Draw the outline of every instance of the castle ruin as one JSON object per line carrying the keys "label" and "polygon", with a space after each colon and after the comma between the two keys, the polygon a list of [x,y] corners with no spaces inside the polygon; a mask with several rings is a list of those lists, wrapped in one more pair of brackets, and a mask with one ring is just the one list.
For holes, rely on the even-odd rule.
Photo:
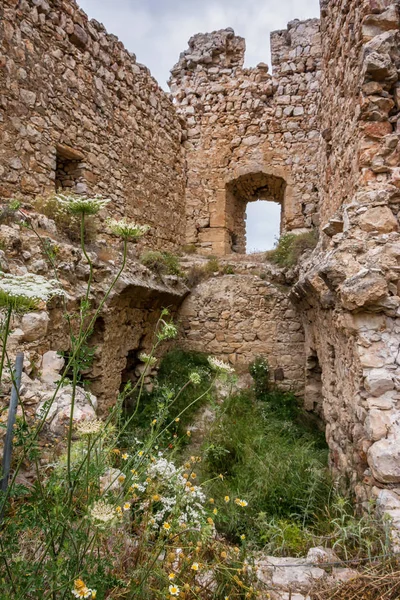
{"label": "castle ruin", "polygon": [[[305,407],[323,419],[333,468],[347,479],[361,501],[373,495],[386,498],[388,510],[400,507],[400,269],[400,33],[399,2],[392,0],[321,0],[321,20],[292,21],[285,30],[272,33],[272,74],[263,62],[254,68],[243,68],[245,42],[230,29],[193,36],[171,72],[171,94],[164,93],[145,66],[99,23],[86,17],[73,0],[3,0],[0,9],[0,196],[6,200],[21,196],[25,201],[57,191],[102,194],[111,198],[113,215],[124,215],[152,226],[148,244],[153,248],[174,250],[191,243],[201,255],[216,255],[233,263],[245,253],[245,215],[247,202],[263,199],[281,204],[281,233],[319,230],[319,244],[301,263],[295,281],[283,286],[271,273],[265,280],[246,270],[204,282],[190,292],[175,282],[157,282],[132,264],[132,275],[112,298],[94,334],[100,351],[91,377],[100,402],[112,402],[130,358],[145,344],[161,306],[172,305],[182,323],[182,341],[186,346],[217,354],[242,367],[258,354],[267,355],[280,383],[304,397]],[[32,246],[17,229],[2,224],[0,234],[5,246],[13,251],[19,270],[45,272]],[[40,354],[63,345],[63,330],[56,310],[51,311],[41,341],[19,334],[28,351]],[[65,278],[76,292],[85,276],[71,246],[65,257]],[[98,259],[99,286],[112,267]],[[104,233],[103,247],[113,246]]]}

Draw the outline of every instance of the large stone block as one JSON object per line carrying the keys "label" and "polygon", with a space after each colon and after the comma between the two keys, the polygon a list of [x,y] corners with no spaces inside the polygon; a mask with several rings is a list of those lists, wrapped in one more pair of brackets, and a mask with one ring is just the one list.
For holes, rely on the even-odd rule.
{"label": "large stone block", "polygon": [[379,440],[371,446],[368,452],[368,462],[375,478],[382,483],[391,483],[400,482],[400,438],[391,437],[391,438]]}
{"label": "large stone block", "polygon": [[49,316],[47,312],[43,311],[36,313],[28,313],[23,316],[21,323],[21,328],[24,333],[24,340],[30,342],[39,340],[45,337],[47,333],[49,322]]}

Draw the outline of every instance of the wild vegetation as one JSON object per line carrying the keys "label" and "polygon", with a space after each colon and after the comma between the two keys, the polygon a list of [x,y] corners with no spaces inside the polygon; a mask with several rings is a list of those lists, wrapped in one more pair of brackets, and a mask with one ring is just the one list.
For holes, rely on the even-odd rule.
{"label": "wild vegetation", "polygon": [[[14,461],[8,489],[0,494],[0,600],[57,600],[73,597],[103,600],[136,598],[140,600],[184,598],[202,600],[250,599],[262,595],[256,583],[253,549],[278,554],[304,554],[311,545],[329,545],[342,558],[363,558],[389,552],[388,524],[375,516],[373,509],[362,516],[357,515],[352,499],[339,495],[327,468],[327,448],[322,435],[311,425],[295,397],[271,387],[268,362],[261,356],[249,366],[254,382],[253,389],[232,393],[236,381],[232,367],[222,361],[196,353],[188,353],[176,348],[164,354],[152,392],[146,392],[144,384],[147,373],[156,365],[164,343],[175,338],[178,332],[166,309],[161,311],[150,352],[139,357],[144,366],[138,380],[129,382],[118,396],[117,402],[104,418],[74,422],[74,404],[83,366],[86,370],[91,357],[88,343],[96,321],[126,265],[127,247],[145,235],[149,227],[123,221],[108,220],[108,227],[122,242],[121,266],[101,299],[92,306],[93,265],[86,248],[86,222],[108,205],[101,198],[59,197],[59,201],[78,223],[81,248],[89,267],[87,288],[77,312],[67,312],[53,256],[46,244],[42,244],[54,273],[53,281],[36,275],[0,274],[0,305],[2,313],[0,380],[5,373],[16,379],[6,349],[13,316],[37,309],[53,296],[59,296],[70,335],[70,349],[65,356],[66,364],[53,395],[32,423],[23,410],[14,430]],[[50,462],[39,441],[58,391],[65,383],[71,384],[72,394],[65,440],[57,442]],[[205,404],[214,414],[213,424],[205,432],[200,453],[192,451],[192,432]],[[33,485],[22,484],[18,476],[28,463],[36,470]]]}
{"label": "wild vegetation", "polygon": [[265,253],[265,258],[281,267],[289,268],[297,265],[300,258],[306,250],[312,250],[316,247],[318,240],[318,235],[316,230],[310,231],[299,234],[287,233],[282,235],[277,241],[275,248]]}
{"label": "wild vegetation", "polygon": [[182,276],[183,274],[179,262],[179,258],[175,255],[169,252],[163,251],[164,252],[148,250],[141,255],[140,259],[143,265],[147,267],[154,272],[160,275],[171,275]]}
{"label": "wild vegetation", "polygon": [[[8,488],[0,494],[1,533],[0,540],[0,598],[18,600],[77,598],[175,598],[252,598],[257,594],[252,584],[254,578],[245,547],[231,547],[215,537],[214,512],[196,478],[201,457],[191,456],[183,466],[176,465],[167,438],[177,436],[176,425],[204,394],[201,390],[203,376],[210,389],[217,378],[231,371],[229,366],[211,359],[185,372],[185,384],[167,394],[163,409],[149,420],[141,440],[125,434],[139,409],[146,371],[156,362],[155,353],[162,344],[176,336],[178,330],[170,320],[167,309],[162,311],[154,333],[154,341],[150,354],[140,356],[145,368],[135,385],[129,384],[120,394],[114,407],[104,419],[74,421],[74,406],[82,364],[87,358],[87,344],[98,316],[125,267],[128,242],[134,242],[145,234],[148,228],[124,220],[108,222],[110,229],[123,243],[122,261],[119,270],[95,308],[91,303],[90,295],[93,278],[93,266],[85,245],[85,224],[108,203],[98,198],[60,198],[60,203],[68,203],[66,209],[79,220],[81,247],[89,266],[87,289],[78,312],[63,314],[70,333],[70,348],[65,367],[51,399],[47,401],[34,423],[23,412],[14,429],[14,461]],[[54,296],[64,297],[55,269],[54,281],[36,275],[20,276],[1,273],[2,347],[0,366],[0,380],[6,371],[16,381],[6,348],[13,315],[34,310]],[[71,403],[65,441],[56,443],[53,459],[43,458],[43,449],[39,441],[58,391],[67,381],[72,387]],[[32,486],[18,482],[22,467],[28,464],[34,467],[36,476]],[[136,403],[133,414],[124,419],[123,408],[131,395]],[[200,392],[191,392],[192,402],[188,405],[179,404],[179,397],[198,385]]]}

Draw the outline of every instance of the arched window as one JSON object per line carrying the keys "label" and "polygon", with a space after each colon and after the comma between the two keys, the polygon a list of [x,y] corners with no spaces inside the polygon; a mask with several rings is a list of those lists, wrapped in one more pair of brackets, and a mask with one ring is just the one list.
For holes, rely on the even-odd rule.
{"label": "arched window", "polygon": [[281,207],[280,203],[262,200],[247,203],[246,212],[246,254],[270,250],[274,247],[277,237],[279,239],[281,222]]}
{"label": "arched window", "polygon": [[226,224],[231,236],[231,251],[243,254],[247,252],[272,249],[275,239],[279,236],[281,228],[281,216],[286,184],[282,178],[259,171],[245,174],[228,183],[226,189]]}

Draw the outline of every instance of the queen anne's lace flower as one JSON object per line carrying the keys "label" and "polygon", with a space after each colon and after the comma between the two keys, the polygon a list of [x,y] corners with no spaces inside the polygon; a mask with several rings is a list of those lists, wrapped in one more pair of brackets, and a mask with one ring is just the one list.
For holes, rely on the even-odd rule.
{"label": "queen anne's lace flower", "polygon": [[113,234],[125,240],[133,241],[137,241],[147,233],[150,229],[150,225],[139,225],[132,222],[128,222],[126,218],[119,220],[113,219],[109,219],[107,222],[108,225]]}
{"label": "queen anne's lace flower", "polygon": [[144,363],[149,365],[150,367],[155,365],[157,361],[157,358],[153,356],[151,356],[145,353],[141,353],[139,356],[139,360]]}
{"label": "queen anne's lace flower", "polygon": [[27,273],[23,275],[14,275],[7,273],[0,273],[0,308],[11,308],[17,311],[26,312],[35,309],[40,302],[46,302],[54,296],[65,294],[56,280],[48,279],[42,276],[31,273]]}
{"label": "queen anne's lace flower", "polygon": [[158,341],[162,341],[175,338],[177,336],[178,332],[177,328],[173,323],[162,320],[160,329],[157,334]]}
{"label": "queen anne's lace flower", "polygon": [[214,357],[208,357],[208,361],[210,366],[216,371],[229,374],[234,373],[235,370],[228,364],[223,361],[218,359]]}
{"label": "queen anne's lace flower", "polygon": [[199,373],[195,371],[191,373],[190,372],[189,379],[193,385],[199,385],[201,382],[201,377]]}
{"label": "queen anne's lace flower", "polygon": [[107,527],[113,525],[116,519],[117,514],[114,506],[108,503],[103,500],[98,500],[100,501],[95,502],[89,511],[90,517],[96,527],[101,528]]}
{"label": "queen anne's lace flower", "polygon": [[86,436],[91,435],[98,433],[103,429],[104,425],[103,421],[96,419],[91,420],[85,420],[79,423],[76,428],[78,434],[82,436]]}
{"label": "queen anne's lace flower", "polygon": [[107,206],[112,201],[109,199],[105,199],[98,195],[91,197],[57,194],[55,197],[62,207],[72,214],[79,215],[92,215],[96,214]]}

